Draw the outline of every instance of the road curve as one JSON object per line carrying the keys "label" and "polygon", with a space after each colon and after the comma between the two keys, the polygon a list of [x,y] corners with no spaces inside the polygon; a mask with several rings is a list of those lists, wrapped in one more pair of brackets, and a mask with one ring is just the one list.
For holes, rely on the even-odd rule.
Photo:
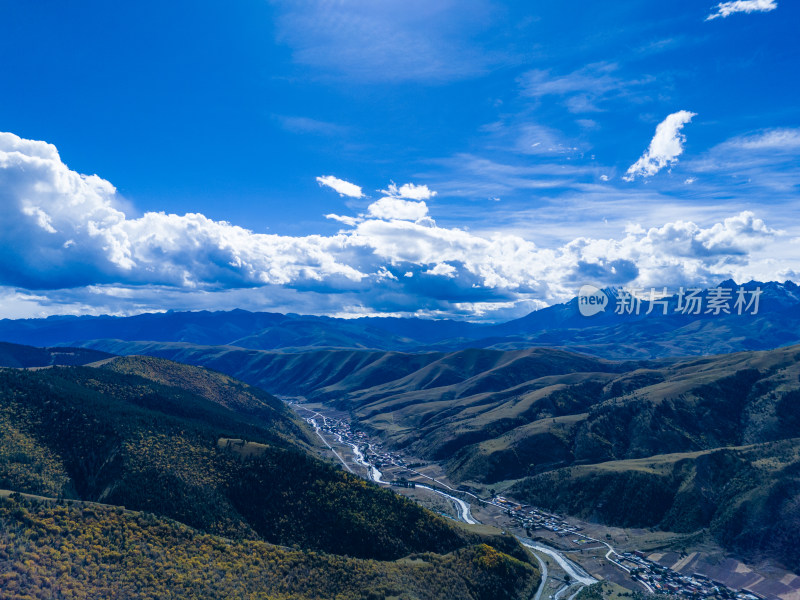
{"label": "road curve", "polygon": [[585,585],[595,584],[598,580],[591,576],[581,567],[572,561],[566,558],[559,552],[546,546],[520,538],[517,539],[525,546],[551,556],[559,565],[572,579]]}
{"label": "road curve", "polygon": [[548,575],[548,569],[546,563],[534,552],[530,552],[538,562],[540,567],[541,576],[541,580],[535,596],[533,600],[540,600],[542,594],[546,586]]}
{"label": "road curve", "polygon": [[459,518],[468,524],[480,524],[471,515],[470,505],[458,498],[443,492],[422,484],[416,484],[416,487],[427,489],[443,496],[453,501],[458,509]]}

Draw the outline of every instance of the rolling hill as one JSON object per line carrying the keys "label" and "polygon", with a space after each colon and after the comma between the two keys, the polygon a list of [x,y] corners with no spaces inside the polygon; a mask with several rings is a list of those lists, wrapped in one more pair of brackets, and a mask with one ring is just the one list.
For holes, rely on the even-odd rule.
{"label": "rolling hill", "polygon": [[[524,551],[508,536],[487,537],[468,532],[390,491],[379,488],[312,456],[308,431],[277,398],[220,373],[149,357],[126,357],[101,361],[92,367],[56,367],[38,370],[0,369],[0,489],[14,491],[13,498],[0,501],[2,521],[12,537],[0,535],[3,590],[13,598],[43,597],[62,586],[78,592],[73,597],[99,597],[109,590],[151,589],[152,594],[172,588],[228,597],[321,597],[334,585],[343,599],[413,593],[424,598],[526,598],[539,580]],[[258,451],[243,457],[231,439],[248,440]],[[235,578],[209,576],[229,568],[242,576]],[[27,499],[21,493],[52,499]]]}
{"label": "rolling hill", "polygon": [[[779,542],[762,531],[761,522],[782,523],[781,530],[791,531],[795,521],[792,505],[800,500],[795,453],[800,443],[800,346],[691,358],[617,362],[564,351],[538,348],[508,351],[476,349],[445,353],[409,353],[339,350],[289,353],[171,344],[113,342],[97,346],[105,351],[150,353],[223,370],[276,393],[325,402],[350,413],[360,426],[409,454],[441,463],[453,481],[479,489],[511,487],[518,498],[613,524],[635,524],[677,529],[708,528],[727,547],[754,558],[769,555],[794,568],[800,567],[800,554],[789,537]],[[723,480],[701,480],[715,460],[731,469]],[[677,455],[655,473],[640,469],[635,462]],[[596,509],[606,487],[615,491],[617,501]]]}
{"label": "rolling hill", "polygon": [[111,354],[83,348],[56,347],[52,348],[40,348],[0,342],[0,367],[33,368],[56,366],[83,365],[111,358]]}

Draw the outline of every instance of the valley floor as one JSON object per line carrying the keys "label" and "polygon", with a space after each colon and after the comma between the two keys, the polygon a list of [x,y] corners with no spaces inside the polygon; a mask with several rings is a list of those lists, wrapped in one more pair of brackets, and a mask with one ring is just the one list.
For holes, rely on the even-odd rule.
{"label": "valley floor", "polygon": [[663,593],[685,598],[715,598],[800,600],[800,577],[769,564],[750,566],[726,554],[703,533],[686,535],[654,530],[614,528],[549,513],[488,490],[450,484],[439,465],[384,448],[381,442],[352,426],[347,414],[318,403],[309,403],[301,399],[289,399],[287,404],[313,427],[320,441],[321,452],[336,460],[347,470],[382,485],[391,486],[396,491],[439,513],[472,526],[494,527],[514,534],[539,560],[544,578],[535,599],[570,600],[584,587],[600,580],[614,583],[630,591]]}

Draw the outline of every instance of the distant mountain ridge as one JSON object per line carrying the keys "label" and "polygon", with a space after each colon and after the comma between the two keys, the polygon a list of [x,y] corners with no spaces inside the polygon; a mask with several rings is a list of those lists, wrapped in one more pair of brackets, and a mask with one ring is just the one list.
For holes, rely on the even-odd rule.
{"label": "distant mountain ridge", "polygon": [[98,351],[84,348],[57,347],[51,348],[40,348],[0,342],[0,367],[29,368],[35,368],[55,366],[75,366],[84,365],[106,359],[111,358],[113,355]]}
{"label": "distant mountain ridge", "polygon": [[[661,306],[647,315],[648,304],[644,301],[638,314],[620,314],[610,309],[590,317],[581,316],[577,298],[533,312],[524,317],[500,324],[480,324],[460,321],[376,317],[348,319],[291,314],[255,313],[242,310],[223,312],[174,312],[145,314],[129,317],[51,317],[46,319],[0,320],[0,340],[36,346],[81,345],[92,340],[179,342],[212,346],[226,345],[259,350],[281,350],[293,352],[327,348],[366,349],[407,352],[452,351],[467,348],[517,349],[535,346],[560,347],[607,358],[652,358],[769,349],[800,342],[800,287],[792,282],[750,282],[742,286],[727,280],[718,286],[733,291],[730,308],[740,287],[749,292],[761,288],[758,313],[684,314],[675,310],[678,300],[675,295],[667,298],[668,314],[661,314]],[[701,295],[705,300],[709,293],[706,289]]]}

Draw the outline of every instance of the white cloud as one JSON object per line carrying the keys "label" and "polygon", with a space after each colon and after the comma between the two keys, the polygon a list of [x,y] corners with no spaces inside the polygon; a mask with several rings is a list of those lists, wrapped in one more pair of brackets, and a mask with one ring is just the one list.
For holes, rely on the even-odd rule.
{"label": "white cloud", "polygon": [[409,199],[410,200],[428,200],[437,195],[437,192],[429,189],[427,185],[417,185],[409,182],[398,187],[393,181],[389,186],[387,190],[378,190],[382,193],[392,197]]}
{"label": "white cloud", "polygon": [[438,263],[432,268],[425,271],[424,270],[424,274],[431,275],[439,276],[443,276],[449,278],[455,277],[457,270],[454,266],[447,263]]}
{"label": "white cloud", "polygon": [[692,177],[691,177],[684,179],[684,184],[689,185],[690,185],[696,182],[696,178]]}
{"label": "white cloud", "polygon": [[671,221],[652,228],[634,224],[619,236],[579,237],[541,248],[524,234],[484,231],[479,233],[435,225],[425,202],[388,196],[373,203],[361,217],[329,216],[345,226],[334,235],[285,236],[261,234],[195,213],[179,215],[151,211],[134,218],[126,214],[112,184],[96,176],[79,175],[64,165],[53,146],[0,133],[0,289],[0,300],[10,303],[2,316],[103,312],[118,314],[165,308],[242,308],[332,314],[416,314],[432,316],[491,316],[493,310],[509,317],[538,303],[564,300],[574,294],[576,282],[587,280],[608,283],[661,286],[688,282],[708,285],[727,277],[771,279],[788,270],[800,270],[797,248],[784,240],[797,238],[798,232],[778,232],[747,210],[716,222]]}
{"label": "white cloud", "polygon": [[617,88],[620,83],[619,79],[612,74],[618,70],[618,66],[614,63],[594,63],[565,75],[553,75],[549,70],[535,69],[524,74],[520,80],[523,94],[532,97],[539,97],[547,95],[566,95],[578,92],[589,92],[596,96]]}
{"label": "white cloud", "polygon": [[609,181],[609,176],[604,174],[602,175],[600,175],[600,180],[605,182]]}
{"label": "white cloud", "polygon": [[351,227],[362,221],[362,218],[347,216],[332,214],[326,214],[325,218],[337,221]]}
{"label": "white cloud", "polygon": [[668,256],[693,258],[704,260],[716,260],[715,257],[724,256],[728,258],[746,255],[751,251],[762,247],[779,233],[765,225],[763,220],[756,218],[752,212],[744,211],[738,215],[728,218],[704,229],[692,222],[678,221],[666,224],[659,228],[650,228],[643,237],[659,252],[663,252]]}
{"label": "white cloud", "polygon": [[[23,205],[21,211],[25,216],[35,217],[38,226],[49,233],[58,233],[52,226],[52,222],[50,216],[39,207]],[[65,242],[65,247],[70,246],[69,241]]]}
{"label": "white cloud", "polygon": [[0,284],[45,289],[121,281],[128,283],[171,285],[182,287],[220,288],[271,283],[284,284],[297,279],[315,281],[332,276],[357,281],[366,275],[345,264],[337,262],[326,247],[337,244],[337,239],[312,236],[301,238],[260,234],[220,221],[213,221],[200,214],[175,215],[149,211],[137,219],[127,217],[113,185],[97,176],[79,175],[63,163],[54,147],[42,142],[23,140],[11,134],[0,134],[0,208],[5,216],[0,223]]}
{"label": "white cloud", "polygon": [[414,201],[404,200],[400,198],[386,196],[368,206],[368,213],[370,217],[381,219],[395,219],[413,221],[417,221],[423,219],[428,216],[428,209],[427,204],[423,201]]}
{"label": "white cloud", "polygon": [[[522,95],[535,98],[541,98],[547,96],[560,96],[566,98],[566,108],[573,113],[602,112],[602,103],[615,98],[635,98],[638,92],[637,88],[652,81],[651,76],[638,79],[623,79],[618,73],[620,68],[617,63],[599,62],[589,64],[575,71],[563,75],[553,74],[550,70],[536,69],[524,73],[518,80]],[[595,127],[596,123],[590,120],[584,120],[578,124]]]}
{"label": "white cloud", "polygon": [[737,13],[767,12],[777,9],[777,4],[776,0],[736,0],[732,1],[719,3],[715,8],[716,12],[711,13],[705,20],[712,20],[720,17],[725,18],[732,14]]}
{"label": "white cloud", "polygon": [[765,150],[788,151],[796,150],[800,149],[800,128],[776,128],[749,135],[736,137],[724,143],[729,147],[746,150]]}
{"label": "white cloud", "polygon": [[682,154],[685,137],[681,132],[685,124],[689,123],[696,113],[682,110],[671,114],[657,126],[655,134],[644,154],[628,169],[623,177],[624,181],[632,181],[636,176],[647,177],[652,176],[665,167],[677,162],[677,157]]}
{"label": "white cloud", "polygon": [[320,176],[315,178],[320,186],[325,186],[334,190],[342,196],[346,196],[354,198],[360,198],[364,197],[361,187],[333,176]]}
{"label": "white cloud", "polygon": [[517,150],[525,154],[544,155],[565,155],[577,153],[580,149],[564,137],[560,132],[549,127],[531,123],[527,123],[519,126],[514,132],[517,136],[515,145]]}
{"label": "white cloud", "polygon": [[[712,177],[733,183],[739,193],[743,193],[746,186],[748,200],[752,203],[754,198],[762,198],[766,204],[772,205],[784,199],[792,204],[796,202],[798,185],[800,185],[800,128],[775,128],[736,136],[716,145],[701,155],[687,162],[685,168],[694,173],[710,173]],[[791,211],[783,211],[783,218],[788,219]]]}
{"label": "white cloud", "polygon": [[464,197],[480,198],[513,196],[515,192],[535,190],[547,190],[566,186],[574,183],[574,179],[594,172],[594,168],[570,164],[559,161],[536,163],[529,161],[522,165],[513,163],[493,161],[473,154],[458,154],[446,159],[440,159],[437,163],[452,172],[454,176],[436,183],[436,188],[448,195],[456,195]]}

